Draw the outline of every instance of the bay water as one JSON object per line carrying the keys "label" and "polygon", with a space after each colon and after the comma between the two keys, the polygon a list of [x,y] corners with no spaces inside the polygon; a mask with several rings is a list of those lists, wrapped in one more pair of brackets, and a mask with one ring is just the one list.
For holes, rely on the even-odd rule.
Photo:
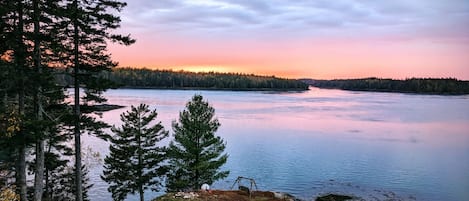
{"label": "bay water", "polygon": [[[305,200],[312,200],[316,196],[331,192],[354,195],[369,200],[399,200],[458,201],[469,200],[469,96],[447,96],[345,91],[313,88],[304,92],[276,92],[179,90],[123,89],[110,90],[105,93],[109,103],[125,106],[124,108],[102,113],[102,120],[112,125],[121,126],[119,115],[130,108],[130,105],[147,104],[158,112],[158,119],[172,135],[171,122],[177,119],[179,114],[194,94],[201,94],[215,108],[217,117],[221,124],[217,134],[226,141],[229,158],[223,169],[231,171],[229,177],[212,185],[216,189],[230,189],[237,177],[241,176],[254,178],[260,190],[285,192]],[[108,184],[101,180],[103,165],[102,159],[109,153],[109,144],[95,137],[85,135],[82,137],[85,156],[84,159],[90,170],[90,178],[94,186],[89,193],[91,200],[112,201],[111,195],[107,190]],[[164,193],[162,188],[161,192],[145,191],[145,200],[150,200]],[[138,200],[138,195],[130,195],[127,200]],[[161,144],[167,144],[171,137]]]}

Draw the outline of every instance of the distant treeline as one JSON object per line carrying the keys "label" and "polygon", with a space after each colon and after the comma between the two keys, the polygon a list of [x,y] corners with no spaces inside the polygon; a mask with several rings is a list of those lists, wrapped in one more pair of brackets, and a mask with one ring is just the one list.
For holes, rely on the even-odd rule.
{"label": "distant treeline", "polygon": [[[116,68],[111,72],[101,74],[117,84],[117,87],[132,88],[150,88],[185,89],[201,89],[234,90],[307,90],[309,85],[298,80],[278,78],[273,76],[261,76],[250,74],[228,73],[206,72],[199,72],[199,73],[183,71],[159,70],[155,70],[135,68]],[[72,85],[72,78],[62,77],[61,80],[67,85]]]}
{"label": "distant treeline", "polygon": [[326,80],[321,80],[303,79],[302,81],[318,88],[328,88],[348,90],[359,91],[367,91],[390,92],[410,93],[429,94],[459,95],[464,94],[469,94],[469,81],[462,81],[452,78],[444,78],[440,79],[430,78],[414,78],[402,80],[371,78],[366,78],[362,79],[348,79]]}

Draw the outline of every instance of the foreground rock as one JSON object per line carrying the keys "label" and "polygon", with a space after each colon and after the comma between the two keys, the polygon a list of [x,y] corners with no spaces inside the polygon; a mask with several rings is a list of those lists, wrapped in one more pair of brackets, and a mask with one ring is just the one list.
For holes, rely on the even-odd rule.
{"label": "foreground rock", "polygon": [[189,201],[187,200],[194,201],[300,201],[289,194],[280,193],[265,191],[253,191],[250,198],[249,194],[243,191],[228,191],[214,190],[209,192],[200,192],[178,193],[169,193],[153,200],[154,201]]}
{"label": "foreground rock", "polygon": [[330,194],[328,194],[326,195],[317,197],[315,200],[316,201],[345,201],[354,199],[355,198],[347,195]]}

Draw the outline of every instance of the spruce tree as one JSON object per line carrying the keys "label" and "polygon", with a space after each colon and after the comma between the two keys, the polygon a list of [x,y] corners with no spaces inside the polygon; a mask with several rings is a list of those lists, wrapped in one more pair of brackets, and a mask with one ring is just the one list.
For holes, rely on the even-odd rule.
{"label": "spruce tree", "polygon": [[160,122],[150,125],[157,118],[157,114],[156,110],[150,111],[149,106],[141,103],[138,107],[131,106],[131,110],[119,115],[123,124],[120,128],[114,127],[111,129],[114,135],[111,139],[110,154],[104,160],[104,169],[102,179],[110,184],[108,191],[110,191],[114,200],[124,200],[129,193],[133,194],[138,193],[140,197],[140,201],[144,201],[144,190],[148,189],[157,190],[161,185],[160,178],[166,173],[166,169],[163,163],[165,160],[165,152],[166,148],[158,145],[160,141],[168,136],[168,132],[166,132]]}
{"label": "spruce tree", "polygon": [[[0,115],[0,134],[4,131],[5,120],[11,116],[17,117],[19,124],[10,137],[1,139],[1,142],[15,149],[11,154],[14,158],[16,165],[13,169],[16,175],[16,184],[21,200],[27,200],[27,189],[26,174],[27,164],[26,157],[27,149],[34,143],[36,148],[34,153],[36,157],[33,162],[35,165],[34,200],[41,200],[43,196],[44,180],[48,180],[44,159],[46,155],[45,146],[56,134],[63,133],[50,131],[59,124],[75,128],[76,144],[76,178],[82,178],[81,170],[80,145],[80,134],[85,131],[99,135],[104,134],[100,129],[108,125],[96,121],[92,107],[86,107],[86,104],[93,104],[105,101],[101,93],[110,86],[108,81],[104,80],[100,73],[117,65],[106,51],[107,42],[115,42],[128,45],[134,42],[130,37],[111,33],[112,29],[119,28],[120,18],[112,13],[120,10],[127,4],[112,0],[63,0],[59,1],[39,0],[24,0],[18,1],[0,0],[0,77],[5,78],[0,80],[1,110],[9,112]],[[63,96],[63,90],[57,89],[55,80],[51,75],[52,66],[74,69],[75,87],[77,91],[75,102],[75,119],[71,122],[63,119],[63,115],[53,116],[48,110],[57,106]],[[76,200],[81,201],[83,196],[81,183],[82,179],[76,179]],[[79,87],[84,88],[85,94],[80,102]],[[85,106],[80,109],[80,104],[84,102]]]}
{"label": "spruce tree", "polygon": [[[62,166],[56,170],[52,173],[51,178],[53,182],[52,187],[50,190],[50,195],[49,200],[60,201],[73,201],[76,193],[75,180],[75,172],[74,167],[70,166]],[[84,164],[81,169],[83,173],[82,177],[83,193],[83,201],[90,201],[88,195],[88,191],[94,186],[90,182],[88,175],[89,171],[87,167]]]}
{"label": "spruce tree", "polygon": [[[3,110],[8,111],[9,116],[16,114],[20,123],[10,139],[5,141],[7,146],[17,149],[16,153],[12,153],[15,158],[17,166],[14,170],[17,177],[16,181],[22,201],[27,199],[26,169],[28,164],[25,157],[26,149],[36,142],[35,150],[34,171],[35,175],[34,186],[34,200],[42,200],[44,185],[44,142],[48,128],[53,124],[58,124],[61,119],[53,118],[47,114],[51,105],[64,100],[63,90],[57,87],[55,81],[50,72],[49,63],[50,54],[53,50],[51,44],[54,39],[50,34],[55,22],[54,13],[54,6],[59,5],[58,1],[35,0],[15,1],[0,0],[0,27],[1,31],[0,38],[2,39],[0,43],[1,67],[2,72],[0,76],[6,76],[1,82],[0,91],[2,95],[1,103]],[[4,131],[0,125],[0,132]]]}
{"label": "spruce tree", "polygon": [[227,177],[230,171],[221,171],[220,167],[227,162],[228,155],[224,151],[226,145],[222,138],[214,134],[220,126],[219,120],[215,117],[215,109],[200,95],[196,95],[186,104],[186,108],[180,113],[178,122],[173,122],[174,140],[170,143],[168,152],[170,169],[167,180],[166,186],[168,191],[175,191],[199,189],[203,183],[211,184],[215,181]]}
{"label": "spruce tree", "polygon": [[[73,200],[73,193],[68,195],[64,192],[57,191],[57,189],[65,189],[64,184],[67,179],[74,182],[74,172],[72,168],[69,167],[74,166],[70,160],[73,155],[73,150],[70,143],[72,137],[67,129],[70,122],[69,122],[72,116],[72,112],[67,105],[58,103],[55,105],[49,106],[47,116],[61,120],[60,124],[54,124],[47,127],[48,132],[49,134],[45,143],[45,151],[44,155],[45,161],[45,179],[44,200]],[[83,175],[83,180],[86,180],[86,175]],[[74,192],[74,188],[73,190],[68,190],[68,192]],[[60,199],[60,195],[67,195],[61,198]],[[65,184],[69,186],[75,185],[71,184]],[[86,191],[84,195],[86,198]]]}
{"label": "spruce tree", "polygon": [[[28,72],[30,67],[29,58],[30,53],[27,46],[27,36],[28,16],[27,12],[28,6],[26,2],[20,1],[6,1],[2,0],[0,3],[0,15],[1,19],[0,26],[1,32],[0,53],[2,76],[0,91],[2,92],[2,110],[6,112],[0,116],[3,125],[8,127],[0,126],[0,134],[7,134],[7,138],[3,138],[1,143],[8,146],[2,146],[5,151],[12,156],[9,160],[13,159],[15,167],[6,167],[9,169],[14,170],[16,187],[17,192],[21,197],[22,201],[27,200],[27,192],[26,171],[27,165],[26,156],[27,150],[30,140],[29,131],[25,128],[31,111],[29,105],[28,81],[30,77]],[[11,122],[14,119],[17,124],[12,127]]]}
{"label": "spruce tree", "polygon": [[[81,143],[80,139],[83,131],[103,137],[103,133],[101,129],[107,126],[104,122],[97,121],[95,118],[95,111],[86,106],[90,104],[99,104],[107,100],[101,94],[112,85],[99,73],[103,71],[109,71],[113,67],[117,66],[116,62],[112,61],[110,55],[107,51],[107,46],[108,42],[114,42],[125,45],[129,45],[135,42],[131,37],[112,33],[113,30],[119,28],[120,24],[120,17],[112,13],[121,11],[126,5],[126,3],[114,0],[64,0],[59,10],[58,14],[62,16],[60,32],[55,36],[64,42],[60,47],[61,62],[66,67],[73,68],[72,76],[74,79],[74,132],[76,183],[76,190],[75,201],[82,201],[83,197],[81,181]],[[80,87],[85,91],[84,97],[80,96]]]}

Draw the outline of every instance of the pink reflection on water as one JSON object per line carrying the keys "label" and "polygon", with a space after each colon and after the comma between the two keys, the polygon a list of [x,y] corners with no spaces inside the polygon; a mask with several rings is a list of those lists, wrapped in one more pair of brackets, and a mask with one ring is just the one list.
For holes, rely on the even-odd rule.
{"label": "pink reflection on water", "polygon": [[[468,96],[426,96],[382,93],[352,92],[337,90],[323,90],[314,88],[308,92],[300,93],[235,92],[217,91],[132,90],[111,90],[105,94],[111,104],[123,105],[128,107],[103,113],[103,120],[111,124],[120,125],[119,115],[129,109],[129,105],[147,104],[158,111],[158,117],[167,130],[171,130],[171,122],[176,119],[188,100],[195,94],[202,94],[215,108],[221,124],[218,134],[226,140],[230,156],[228,167],[238,174],[252,174],[261,178],[276,178],[265,184],[272,185],[288,181],[297,187],[311,186],[314,181],[334,178],[353,179],[375,187],[407,189],[413,195],[418,189],[423,193],[418,196],[427,198],[437,195],[445,197],[458,191],[468,186],[466,169],[469,165],[467,158],[469,147],[469,112]],[[103,157],[107,152],[107,144],[98,139],[85,138],[87,144],[95,148],[103,151]],[[96,186],[102,186],[105,192],[106,184],[96,182]],[[312,193],[308,190],[295,193]],[[468,194],[462,191],[460,198]],[[99,181],[100,169],[96,174]],[[299,186],[298,181],[304,182]]]}

